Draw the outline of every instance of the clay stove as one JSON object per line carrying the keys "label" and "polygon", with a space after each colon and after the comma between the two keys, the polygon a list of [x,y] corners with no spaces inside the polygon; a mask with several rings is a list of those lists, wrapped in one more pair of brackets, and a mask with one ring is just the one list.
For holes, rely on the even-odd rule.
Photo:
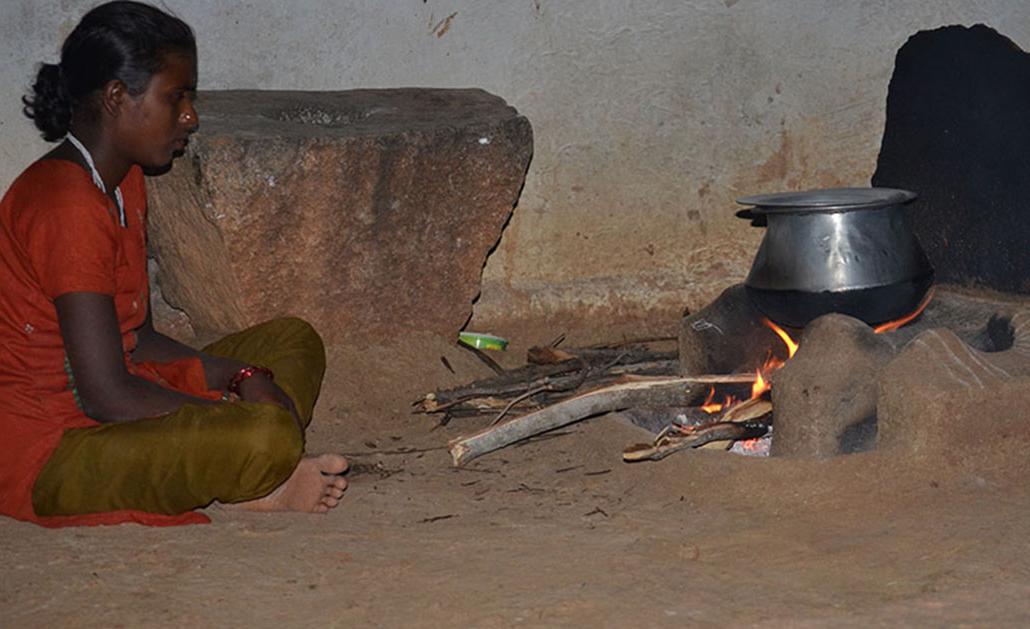
{"label": "clay stove", "polygon": [[[788,333],[800,342],[796,354],[788,361],[784,343],[761,312],[751,303],[742,284],[727,289],[713,304],[683,319],[679,345],[680,369],[683,375],[761,371],[772,355],[784,360],[782,368],[764,374],[770,381],[775,430],[769,453],[775,456],[824,457],[858,452],[880,447],[906,446],[915,449],[926,446],[935,430],[954,431],[958,426],[940,427],[939,422],[926,416],[926,407],[910,400],[925,400],[927,390],[946,392],[947,396],[991,397],[990,389],[1010,386],[1030,377],[1030,309],[1016,302],[972,296],[940,287],[919,316],[895,330],[878,330],[857,319],[841,314],[823,315],[802,329],[787,328]],[[952,413],[941,421],[963,421]],[[968,425],[977,430],[979,425],[973,417]]]}
{"label": "clay stove", "polygon": [[[770,453],[777,456],[824,457],[878,448],[900,448],[916,455],[944,452],[949,442],[964,433],[963,443],[988,443],[991,436],[1027,434],[1030,397],[1030,223],[1026,216],[1026,199],[1030,193],[1026,152],[1030,131],[1023,114],[1030,101],[1030,57],[993,29],[982,26],[950,27],[916,34],[899,50],[888,96],[885,134],[873,186],[914,190],[919,196],[905,212],[941,283],[922,315],[896,330],[878,334],[862,321],[838,314],[826,315],[788,332],[801,343],[796,355],[771,377],[775,427]],[[683,319],[679,342],[681,374],[724,373],[759,369],[769,352],[783,353],[783,346],[748,299],[742,286],[733,286],[708,307]]]}

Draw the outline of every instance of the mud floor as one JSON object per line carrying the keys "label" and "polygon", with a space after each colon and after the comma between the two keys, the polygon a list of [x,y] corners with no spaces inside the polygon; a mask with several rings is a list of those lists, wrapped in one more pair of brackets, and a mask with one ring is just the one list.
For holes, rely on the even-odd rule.
{"label": "mud floor", "polygon": [[[465,469],[453,469],[444,443],[483,424],[483,420],[457,419],[441,429],[433,417],[411,414],[410,403],[436,387],[457,385],[490,373],[472,356],[442,339],[415,337],[393,347],[335,348],[309,443],[310,451],[342,450],[352,459],[351,486],[343,505],[328,515],[250,514],[210,508],[211,525],[165,529],[136,526],[51,530],[0,519],[0,626],[9,627],[246,626],[250,627],[769,626],[1030,626],[1030,497],[1027,435],[995,439],[986,450],[973,451],[956,444],[955,455],[919,464],[873,452],[817,462],[743,458],[712,450],[681,453],[660,462],[626,465],[620,459],[621,448],[646,436],[614,415],[591,419],[542,439],[482,457]],[[515,361],[526,348],[515,343],[505,361]]]}

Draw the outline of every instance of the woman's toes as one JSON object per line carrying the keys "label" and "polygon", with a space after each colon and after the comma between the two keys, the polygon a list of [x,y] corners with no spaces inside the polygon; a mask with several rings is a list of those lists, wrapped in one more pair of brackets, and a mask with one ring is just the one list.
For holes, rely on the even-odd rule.
{"label": "woman's toes", "polygon": [[324,454],[319,457],[320,468],[324,474],[330,475],[343,473],[348,469],[349,463],[346,458],[341,455],[335,454]]}

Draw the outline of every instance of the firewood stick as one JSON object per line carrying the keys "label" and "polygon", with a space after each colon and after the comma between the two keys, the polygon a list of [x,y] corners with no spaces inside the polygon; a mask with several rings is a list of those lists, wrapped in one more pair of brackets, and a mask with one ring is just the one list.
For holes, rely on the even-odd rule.
{"label": "firewood stick", "polygon": [[[497,424],[507,413],[514,405],[523,400],[529,398],[538,393],[557,390],[553,385],[548,384],[526,392],[513,399],[494,419],[491,423],[491,425]],[[579,374],[579,381],[570,383],[565,388],[568,390],[574,390],[579,388],[590,376],[593,369],[588,368]],[[600,367],[599,371],[603,372],[620,360],[623,356],[618,356],[608,364]]]}
{"label": "firewood stick", "polygon": [[652,371],[655,375],[667,375],[675,373],[678,366],[678,359],[671,360],[651,361],[614,366],[607,370],[607,373],[614,374],[645,374]]}
{"label": "firewood stick", "polygon": [[537,434],[573,423],[590,416],[636,406],[653,405],[685,405],[709,385],[719,383],[735,383],[753,381],[754,376],[750,374],[732,374],[728,375],[710,375],[676,378],[660,378],[636,379],[580,394],[561,402],[482,430],[472,435],[457,438],[449,443],[454,465],[459,466],[477,457]]}
{"label": "firewood stick", "polygon": [[647,460],[660,460],[675,452],[689,448],[699,448],[710,442],[719,441],[732,441],[757,438],[765,435],[770,424],[763,418],[738,422],[717,422],[694,428],[681,435],[666,435],[653,444],[637,444],[624,449],[623,461],[632,462]]}
{"label": "firewood stick", "polygon": [[751,399],[732,406],[724,412],[720,419],[721,421],[740,422],[758,418],[770,413],[773,411],[772,403],[768,400],[760,397]]}
{"label": "firewood stick", "polygon": [[513,399],[507,404],[504,407],[495,417],[491,422],[491,425],[495,425],[518,403],[537,394],[548,390],[547,387],[539,387],[539,388],[531,390]]}
{"label": "firewood stick", "polygon": [[[733,406],[722,414],[718,421],[725,422],[743,422],[760,418],[771,413],[773,409],[771,402],[762,398],[753,398]],[[701,449],[719,449],[726,450],[730,448],[736,438],[729,440],[712,440],[701,445],[695,446]]]}
{"label": "firewood stick", "polygon": [[631,339],[625,339],[621,341],[613,343],[609,342],[597,344],[586,349],[605,349],[616,348],[628,345],[633,345],[667,341],[675,341],[679,338],[675,336],[654,336]]}
{"label": "firewood stick", "polygon": [[427,413],[438,412],[456,404],[481,397],[495,397],[518,396],[529,390],[546,387],[552,390],[563,390],[578,386],[583,383],[582,373],[561,364],[548,367],[562,367],[567,372],[558,374],[550,374],[532,380],[515,382],[499,382],[495,384],[489,381],[476,383],[462,388],[430,393],[422,400],[415,403],[419,410]]}
{"label": "firewood stick", "polygon": [[475,390],[467,389],[465,394],[447,402],[445,398],[437,397],[451,392],[438,392],[427,395],[424,399],[414,403],[418,412],[431,413],[443,411],[460,404],[474,404],[476,400],[509,396],[523,398],[528,391],[553,393],[555,397],[567,399],[572,391],[583,385],[601,386],[610,384],[623,376],[632,375],[640,375],[667,378],[676,371],[677,361],[661,361],[624,365],[617,365],[602,371],[585,370],[556,376],[549,376],[526,383],[501,385],[494,389],[482,387]]}
{"label": "firewood stick", "polygon": [[543,386],[561,389],[567,384],[575,382],[586,372],[590,372],[588,382],[614,374],[631,373],[657,373],[668,377],[676,372],[678,364],[675,352],[653,352],[626,350],[618,351],[570,350],[576,359],[555,364],[539,365],[529,365],[460,387],[432,392],[413,404],[422,412],[439,412],[450,406],[473,398],[487,396],[503,397],[520,395],[526,391]]}

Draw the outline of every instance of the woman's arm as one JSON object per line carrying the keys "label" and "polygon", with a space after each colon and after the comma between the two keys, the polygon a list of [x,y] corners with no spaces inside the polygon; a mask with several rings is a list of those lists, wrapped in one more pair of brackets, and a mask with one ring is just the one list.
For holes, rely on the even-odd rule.
{"label": "woman's arm", "polygon": [[79,397],[86,415],[100,422],[121,422],[162,415],[174,411],[186,403],[209,404],[214,402],[171,390],[129,373],[124,364],[122,342],[112,296],[87,292],[73,292],[59,296],[55,301],[61,333]]}
{"label": "woman's arm", "polygon": [[[147,317],[143,325],[137,331],[137,346],[132,355],[133,360],[139,362],[146,361],[165,362],[194,357],[200,358],[203,366],[208,388],[212,390],[225,390],[233,376],[248,365],[242,362],[228,358],[210,355],[192,348],[156,331],[153,326],[149,310]],[[279,386],[262,374],[255,374],[241,383],[239,391],[241,399],[252,402],[272,403],[287,408],[297,420],[297,413],[293,402]]]}
{"label": "woman's arm", "polygon": [[137,330],[137,346],[132,355],[132,359],[136,362],[150,361],[155,362],[167,362],[190,358],[199,358],[203,365],[208,388],[212,390],[225,390],[232,376],[247,364],[227,358],[209,355],[190,347],[156,331],[153,326],[149,310],[144,324]]}

